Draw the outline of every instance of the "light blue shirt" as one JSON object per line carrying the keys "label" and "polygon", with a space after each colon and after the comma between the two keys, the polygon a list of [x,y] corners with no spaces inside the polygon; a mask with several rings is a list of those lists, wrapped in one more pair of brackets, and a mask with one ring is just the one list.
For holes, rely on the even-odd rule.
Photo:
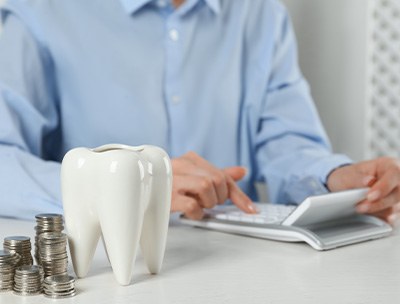
{"label": "light blue shirt", "polygon": [[108,143],[121,143],[131,145],[151,144],[161,146],[174,158],[192,150],[220,168],[240,165],[248,167],[248,173],[240,185],[252,199],[257,200],[254,181],[267,181],[270,201],[282,203],[302,201],[305,196],[326,191],[324,184],[331,170],[350,161],[346,156],[333,154],[311,98],[308,86],[298,67],[295,39],[286,9],[277,0],[187,0],[178,10],[173,9],[169,1],[131,0],[112,1],[98,0],[10,0],[2,10],[3,31],[0,43],[0,216],[31,218],[39,212],[62,212],[59,181],[60,161],[69,149],[80,146],[94,147]]}

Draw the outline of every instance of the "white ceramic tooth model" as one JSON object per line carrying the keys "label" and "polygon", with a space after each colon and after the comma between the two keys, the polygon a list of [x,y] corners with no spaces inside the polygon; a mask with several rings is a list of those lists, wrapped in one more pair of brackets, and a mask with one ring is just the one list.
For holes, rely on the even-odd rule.
{"label": "white ceramic tooth model", "polygon": [[77,148],[68,152],[63,159],[61,173],[62,195],[65,220],[69,241],[70,251],[75,272],[78,277],[86,277],[100,236],[102,235],[111,265],[117,281],[122,285],[128,285],[131,279],[139,243],[150,273],[158,273],[161,268],[165,249],[171,201],[172,175],[171,162],[166,152],[156,146],[144,146],[134,147],[116,144],[110,144],[93,149]]}

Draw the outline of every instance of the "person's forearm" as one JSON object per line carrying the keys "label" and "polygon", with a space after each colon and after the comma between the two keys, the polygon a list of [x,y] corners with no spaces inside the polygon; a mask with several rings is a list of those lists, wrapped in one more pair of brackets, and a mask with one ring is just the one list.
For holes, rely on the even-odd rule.
{"label": "person's forearm", "polygon": [[39,213],[58,213],[62,212],[62,208],[60,196],[60,164],[56,162],[42,160],[13,146],[0,145],[0,164],[1,168],[0,173],[0,216],[5,217],[15,217],[23,219],[34,219],[34,216]]}
{"label": "person's forearm", "polygon": [[[265,146],[258,151],[258,162],[260,165],[262,173],[268,183],[269,196],[272,202],[279,203],[301,203],[307,196],[323,194],[329,192],[325,186],[327,177],[332,170],[344,164],[352,162],[347,156],[338,154],[333,154],[321,144],[295,135],[286,135],[285,137],[278,139],[273,143],[273,148]],[[272,153],[276,156],[271,157],[271,148],[275,151],[282,151],[279,155]]]}

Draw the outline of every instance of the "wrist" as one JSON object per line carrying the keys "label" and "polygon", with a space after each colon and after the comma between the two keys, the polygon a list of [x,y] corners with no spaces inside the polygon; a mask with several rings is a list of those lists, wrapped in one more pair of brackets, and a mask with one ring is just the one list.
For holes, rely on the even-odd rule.
{"label": "wrist", "polygon": [[352,164],[350,163],[345,163],[347,164],[343,164],[331,170],[327,175],[325,185],[329,192],[333,192],[341,190],[340,184],[340,180],[339,176],[341,175],[340,172],[341,171],[346,167],[350,166]]}

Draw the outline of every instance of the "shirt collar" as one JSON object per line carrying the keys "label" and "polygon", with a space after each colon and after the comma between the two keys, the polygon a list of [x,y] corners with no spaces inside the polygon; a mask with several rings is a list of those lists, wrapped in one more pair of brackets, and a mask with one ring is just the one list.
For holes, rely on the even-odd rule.
{"label": "shirt collar", "polygon": [[208,5],[213,11],[214,13],[218,15],[221,11],[221,9],[220,0],[205,0],[205,1]]}
{"label": "shirt collar", "polygon": [[205,0],[205,4],[206,2],[207,4],[216,15],[218,15],[221,11],[221,5],[220,0]]}
{"label": "shirt collar", "polygon": [[[136,12],[141,8],[147,4],[153,1],[154,0],[120,0],[124,8],[127,13],[132,14]],[[220,0],[204,0],[206,4],[210,7],[215,14],[219,14],[221,10]]]}
{"label": "shirt collar", "polygon": [[120,0],[122,4],[123,7],[128,14],[132,14],[134,13],[147,4],[153,1],[151,0]]}

